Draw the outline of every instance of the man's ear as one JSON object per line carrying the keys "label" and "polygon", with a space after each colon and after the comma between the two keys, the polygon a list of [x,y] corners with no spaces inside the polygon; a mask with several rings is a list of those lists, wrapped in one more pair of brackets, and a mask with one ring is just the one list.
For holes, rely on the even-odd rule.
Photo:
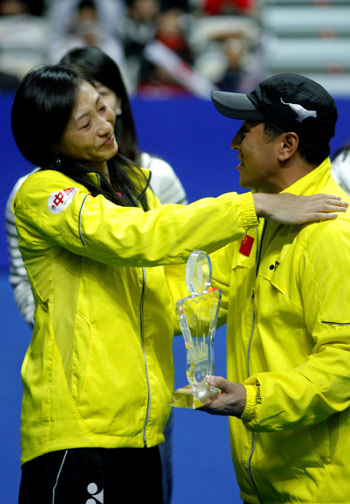
{"label": "man's ear", "polygon": [[281,162],[289,160],[294,154],[297,150],[299,143],[299,139],[298,135],[294,132],[288,132],[281,135],[281,140],[278,157]]}

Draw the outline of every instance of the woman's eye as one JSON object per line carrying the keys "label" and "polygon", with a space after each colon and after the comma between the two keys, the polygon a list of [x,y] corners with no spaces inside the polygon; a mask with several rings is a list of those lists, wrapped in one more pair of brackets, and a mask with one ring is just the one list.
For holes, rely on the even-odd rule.
{"label": "woman's eye", "polygon": [[83,129],[87,129],[90,125],[90,120],[89,122],[83,125],[82,128]]}
{"label": "woman's eye", "polygon": [[102,112],[106,110],[106,105],[105,104],[100,107],[100,111]]}

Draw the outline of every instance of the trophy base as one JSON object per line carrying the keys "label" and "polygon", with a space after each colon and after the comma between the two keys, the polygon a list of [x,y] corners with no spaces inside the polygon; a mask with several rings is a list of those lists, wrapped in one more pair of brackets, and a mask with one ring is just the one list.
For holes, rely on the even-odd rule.
{"label": "trophy base", "polygon": [[196,388],[191,385],[188,385],[177,389],[173,392],[173,396],[170,404],[172,407],[176,407],[190,409],[196,409],[201,407],[207,404],[217,395],[221,392],[218,388],[211,386],[205,385],[201,387]]}

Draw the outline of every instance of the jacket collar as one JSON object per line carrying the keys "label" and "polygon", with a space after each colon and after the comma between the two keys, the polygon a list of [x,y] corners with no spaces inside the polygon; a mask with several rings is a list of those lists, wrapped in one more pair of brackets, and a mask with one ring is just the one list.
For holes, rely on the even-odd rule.
{"label": "jacket collar", "polygon": [[[149,185],[149,184],[151,173],[149,169],[145,169],[141,168],[141,171],[144,173],[146,182],[142,181],[142,187],[139,180],[139,179],[136,178],[134,172],[130,170],[128,174],[133,181],[141,186],[140,189],[142,190]],[[99,186],[101,181],[99,173],[95,172],[89,172],[88,175],[91,180],[97,185]]]}
{"label": "jacket collar", "polygon": [[92,181],[94,183],[99,186],[100,186],[101,181],[100,176],[98,173],[94,172],[89,172],[87,175]]}
{"label": "jacket collar", "polygon": [[297,195],[309,195],[316,194],[320,192],[324,191],[324,187],[331,178],[331,162],[328,156],[318,167],[314,169],[309,173],[281,192],[289,193]]}

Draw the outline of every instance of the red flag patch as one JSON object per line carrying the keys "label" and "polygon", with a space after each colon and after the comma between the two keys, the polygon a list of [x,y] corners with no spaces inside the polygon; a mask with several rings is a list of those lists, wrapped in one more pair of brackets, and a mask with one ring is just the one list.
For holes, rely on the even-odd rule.
{"label": "red flag patch", "polygon": [[243,239],[240,246],[239,252],[244,255],[248,257],[249,257],[254,242],[254,238],[248,235],[246,235]]}

